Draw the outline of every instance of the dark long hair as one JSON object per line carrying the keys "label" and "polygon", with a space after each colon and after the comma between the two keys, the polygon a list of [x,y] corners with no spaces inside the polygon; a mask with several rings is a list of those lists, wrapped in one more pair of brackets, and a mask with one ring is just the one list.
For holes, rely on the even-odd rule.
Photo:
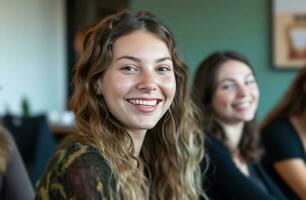
{"label": "dark long hair", "polygon": [[277,118],[292,116],[301,115],[304,111],[305,113],[306,105],[306,66],[304,66],[299,72],[297,76],[296,76],[288,90],[280,100],[280,101],[270,113],[263,122],[261,127],[262,129],[264,128],[274,120]]}
{"label": "dark long hair", "polygon": [[[230,60],[235,60],[243,63],[247,65],[251,70],[254,74],[254,71],[251,65],[247,59],[242,55],[236,52],[232,51],[218,51],[220,52],[215,52],[208,56],[199,66],[196,73],[194,81],[194,87],[192,92],[194,100],[200,105],[206,117],[206,125],[205,132],[212,134],[225,145],[229,144],[225,134],[224,130],[221,125],[217,122],[215,112],[212,105],[212,100],[217,87],[217,79],[220,69],[224,63]],[[243,130],[242,136],[240,141],[238,147],[243,158],[249,161],[257,162],[260,157],[262,153],[259,143],[259,135],[257,129],[256,130],[255,118],[250,121],[245,123]]]}
{"label": "dark long hair", "polygon": [[[187,92],[187,85],[188,69],[186,64],[179,58],[174,37],[170,30],[154,16],[147,12],[132,13],[127,10],[116,15],[109,16],[87,31],[84,36],[83,49],[76,67],[73,81],[74,91],[71,101],[71,106],[76,116],[76,122],[83,136],[100,148],[109,164],[117,180],[118,186],[115,192],[126,199],[146,199],[150,198],[157,199],[197,199],[201,193],[201,174],[199,164],[203,156],[203,135],[197,121],[199,115]],[[139,30],[144,30],[157,36],[167,45],[173,62],[176,81],[176,93],[170,108],[154,127],[147,132],[141,152],[141,160],[134,157],[134,149],[133,142],[124,125],[111,114],[107,107],[103,96],[97,93],[98,83],[103,76],[113,58],[113,46],[119,38]],[[134,173],[140,169],[135,169],[134,162],[136,158],[139,165],[147,167],[149,176],[145,177],[142,172]]]}

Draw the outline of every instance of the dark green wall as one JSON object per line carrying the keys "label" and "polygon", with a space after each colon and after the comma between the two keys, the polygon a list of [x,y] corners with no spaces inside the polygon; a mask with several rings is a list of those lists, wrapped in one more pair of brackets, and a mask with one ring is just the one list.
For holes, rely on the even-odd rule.
{"label": "dark green wall", "polygon": [[131,0],[131,8],[134,10],[146,10],[151,12],[158,16],[164,23],[168,25],[175,35],[178,43],[181,54],[191,69],[191,78],[192,78],[196,68],[203,58],[215,50],[225,50],[230,49],[238,51],[244,54],[250,61],[253,65],[256,72],[261,94],[261,96],[257,118],[261,120],[278,101],[281,97],[291,82],[297,71],[295,70],[279,70],[274,68],[272,64],[271,19],[271,6],[269,0]]}

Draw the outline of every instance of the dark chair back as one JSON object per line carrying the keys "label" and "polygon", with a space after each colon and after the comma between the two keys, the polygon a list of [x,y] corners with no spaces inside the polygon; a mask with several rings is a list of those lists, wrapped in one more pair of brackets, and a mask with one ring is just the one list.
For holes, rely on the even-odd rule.
{"label": "dark chair back", "polygon": [[49,128],[47,121],[46,116],[44,115],[25,117],[20,117],[8,115],[3,117],[2,121],[4,126],[10,131],[15,140],[20,152],[33,184],[35,184],[42,174],[48,160],[55,150],[57,145],[56,141],[52,133]]}

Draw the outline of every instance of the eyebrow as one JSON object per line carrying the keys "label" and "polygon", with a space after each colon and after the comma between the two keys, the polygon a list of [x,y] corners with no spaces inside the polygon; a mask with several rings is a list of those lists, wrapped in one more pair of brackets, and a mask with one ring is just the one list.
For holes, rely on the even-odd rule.
{"label": "eyebrow", "polygon": [[[227,78],[223,79],[216,84],[219,84],[226,81],[230,81],[234,82],[235,80],[231,78]],[[249,73],[244,76],[244,78],[248,78],[250,76],[254,76],[255,78],[255,74],[252,72]]]}
{"label": "eyebrow", "polygon": [[255,73],[252,72],[248,74],[244,77],[247,77],[251,75],[254,76],[255,79]]}
{"label": "eyebrow", "polygon": [[[116,61],[123,59],[127,59],[132,60],[136,62],[141,62],[141,59],[137,58],[138,57],[128,56],[122,56],[118,58],[116,58]],[[157,61],[155,62],[162,62],[167,60],[171,61],[173,60],[169,57],[163,57],[155,60]]]}

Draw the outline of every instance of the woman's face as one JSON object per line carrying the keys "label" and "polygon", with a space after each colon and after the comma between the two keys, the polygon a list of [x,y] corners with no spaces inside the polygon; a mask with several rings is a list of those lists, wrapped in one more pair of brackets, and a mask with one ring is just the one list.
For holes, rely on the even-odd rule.
{"label": "woman's face", "polygon": [[110,65],[99,84],[107,106],[112,115],[125,125],[131,132],[145,131],[154,127],[168,109],[175,95],[176,89],[176,82],[174,72],[172,59],[167,46],[163,41],[156,36],[146,31],[140,30],[119,38],[115,43],[113,47],[113,59]]}
{"label": "woman's face", "polygon": [[239,61],[233,60],[229,60],[224,63],[220,68],[217,77],[217,86],[213,96],[212,102],[213,108],[219,120],[225,123],[239,123],[249,121],[253,119],[257,108],[259,96],[259,92],[255,77],[252,71],[249,66]]}

